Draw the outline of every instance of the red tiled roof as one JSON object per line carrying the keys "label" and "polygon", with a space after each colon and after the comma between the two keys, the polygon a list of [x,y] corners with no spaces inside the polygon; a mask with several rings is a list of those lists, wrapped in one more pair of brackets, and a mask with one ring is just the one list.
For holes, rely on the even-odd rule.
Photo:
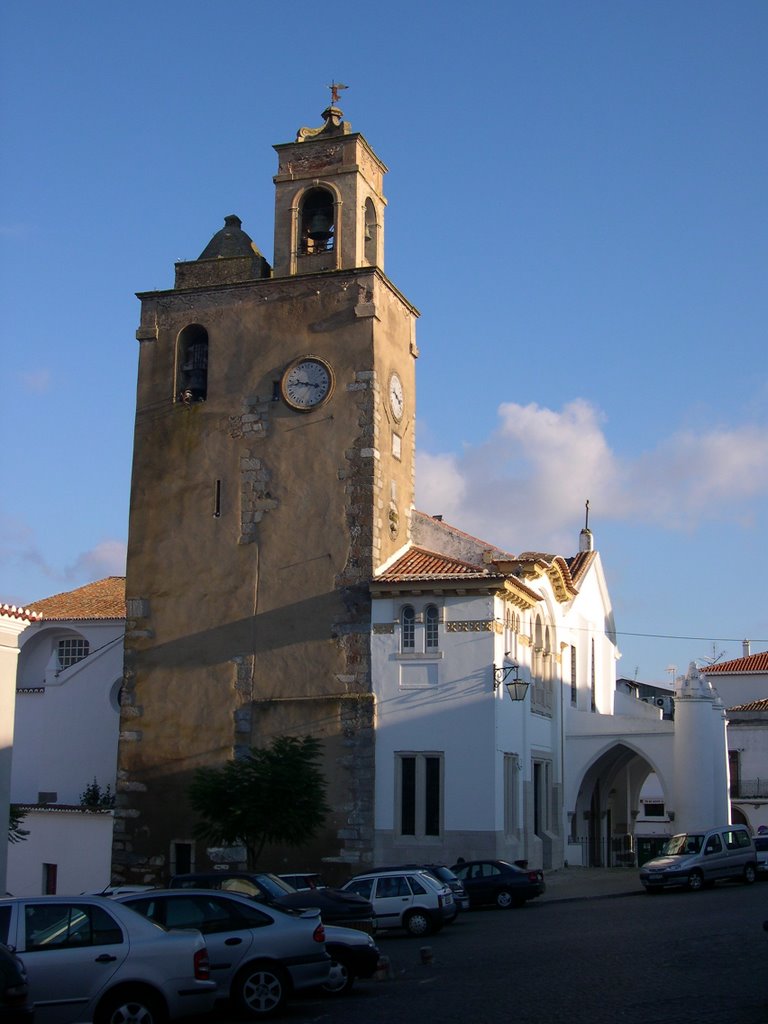
{"label": "red tiled roof", "polygon": [[487,567],[469,563],[420,548],[416,547],[410,549],[398,559],[391,566],[376,577],[375,582],[400,582],[439,579],[504,579],[503,575],[496,572],[490,572]]}
{"label": "red tiled roof", "polygon": [[761,652],[725,662],[708,666],[701,670],[703,675],[718,674],[739,674],[755,672],[768,673],[768,652]]}
{"label": "red tiled roof", "polygon": [[596,551],[583,551],[571,558],[565,560],[569,566],[572,581],[577,585],[588,569],[592,564],[596,556]]}
{"label": "red tiled roof", "polygon": [[745,711],[768,712],[768,698],[749,702],[729,708],[728,711]]}
{"label": "red tiled roof", "polygon": [[30,622],[42,618],[42,615],[29,609],[3,603],[0,606],[0,614],[10,618],[19,619]]}
{"label": "red tiled roof", "polygon": [[68,592],[63,593],[35,602],[31,607],[33,611],[42,613],[42,617],[47,620],[125,619],[125,577],[111,576]]}

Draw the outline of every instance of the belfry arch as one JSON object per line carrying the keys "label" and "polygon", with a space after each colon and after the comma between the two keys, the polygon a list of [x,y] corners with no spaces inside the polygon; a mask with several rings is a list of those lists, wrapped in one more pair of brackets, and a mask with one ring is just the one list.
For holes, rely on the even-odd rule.
{"label": "belfry arch", "polygon": [[572,848],[572,856],[581,848],[580,862],[589,867],[616,866],[634,863],[633,837],[635,821],[640,807],[639,798],[643,785],[650,774],[655,772],[665,793],[670,792],[663,774],[647,755],[625,742],[619,741],[600,751],[582,773],[578,788],[571,795],[568,810],[570,822],[568,846]]}

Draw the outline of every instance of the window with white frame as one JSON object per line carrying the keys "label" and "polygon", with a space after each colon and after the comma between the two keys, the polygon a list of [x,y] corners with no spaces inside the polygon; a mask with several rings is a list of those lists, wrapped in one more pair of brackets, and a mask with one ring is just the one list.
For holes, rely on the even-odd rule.
{"label": "window with white frame", "polygon": [[81,637],[68,637],[58,641],[57,652],[58,665],[60,670],[65,669],[85,659],[90,653],[89,641]]}
{"label": "window with white frame", "polygon": [[403,607],[400,614],[401,642],[400,646],[402,651],[411,651],[415,650],[415,611],[412,606],[408,605]]}
{"label": "window with white frame", "polygon": [[425,650],[434,650],[438,648],[439,644],[439,613],[436,605],[429,605],[425,608],[424,617],[425,639]]}
{"label": "window with white frame", "polygon": [[395,810],[396,832],[403,837],[437,837],[441,835],[443,798],[443,754],[439,752],[396,753],[396,806]]}

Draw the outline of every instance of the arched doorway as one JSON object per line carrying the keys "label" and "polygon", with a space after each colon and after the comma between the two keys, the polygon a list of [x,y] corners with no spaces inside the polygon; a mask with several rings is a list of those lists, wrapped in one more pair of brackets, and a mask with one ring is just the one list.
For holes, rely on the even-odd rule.
{"label": "arched doorway", "polygon": [[635,822],[639,809],[639,795],[644,782],[654,769],[647,759],[624,743],[617,743],[598,756],[584,773],[571,818],[570,847],[581,849],[581,864],[593,867],[632,866],[635,862]]}

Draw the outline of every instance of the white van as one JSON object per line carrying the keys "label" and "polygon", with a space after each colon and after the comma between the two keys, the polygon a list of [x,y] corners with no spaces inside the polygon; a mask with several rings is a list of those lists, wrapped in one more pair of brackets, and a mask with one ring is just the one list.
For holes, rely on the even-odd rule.
{"label": "white van", "polygon": [[647,892],[656,892],[668,886],[685,886],[694,892],[725,879],[739,880],[747,884],[753,883],[757,875],[757,857],[754,841],[746,826],[734,824],[683,833],[671,837],[663,847],[660,855],[642,865],[640,872],[640,880]]}

